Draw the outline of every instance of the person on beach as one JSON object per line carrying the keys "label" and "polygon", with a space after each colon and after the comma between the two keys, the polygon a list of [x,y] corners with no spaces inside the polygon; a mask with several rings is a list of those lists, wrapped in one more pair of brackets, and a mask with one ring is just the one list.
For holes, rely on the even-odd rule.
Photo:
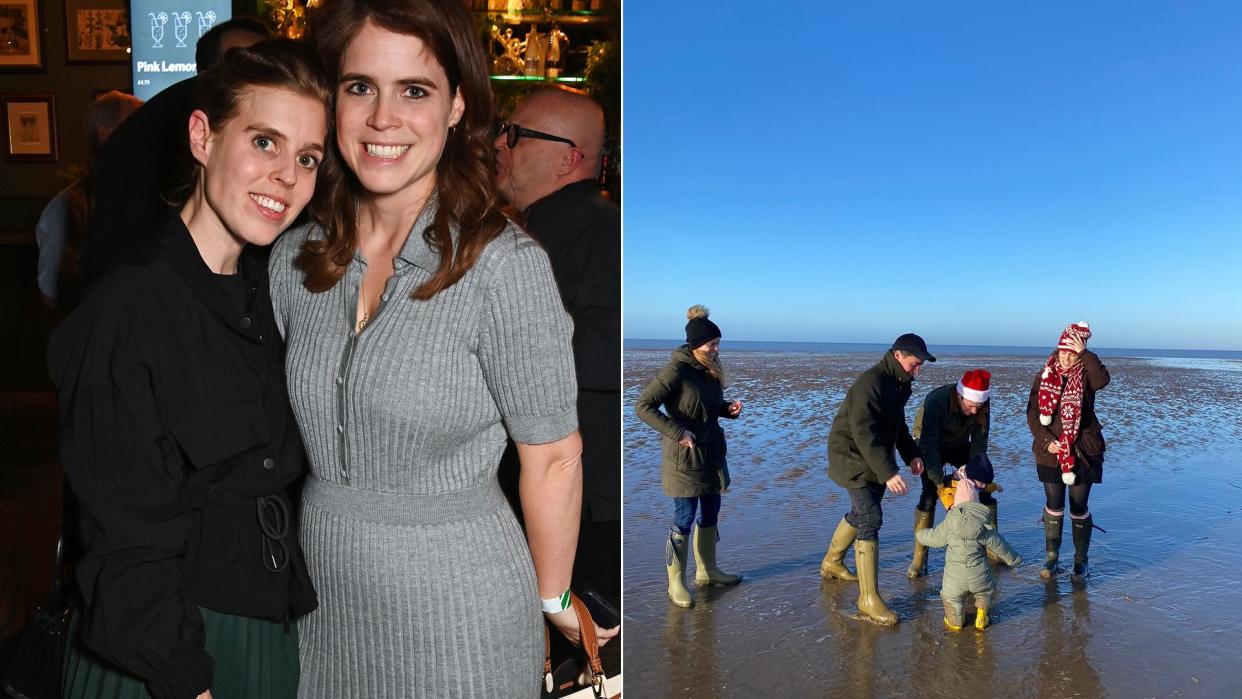
{"label": "person on beach", "polygon": [[1040,576],[1048,580],[1059,572],[1058,561],[1063,529],[1063,513],[1068,492],[1073,541],[1075,552],[1072,576],[1078,580],[1087,575],[1089,550],[1093,523],[1088,507],[1088,500],[1093,484],[1101,483],[1105,443],[1100,423],[1095,413],[1095,393],[1109,384],[1110,374],[1097,355],[1086,349],[1086,342],[1092,335],[1088,322],[1069,324],[1061,334],[1057,346],[1032,384],[1026,412],[1028,425],[1033,437],[1033,447],[1038,478],[1044,485],[1046,500],[1043,516],[1046,545],[1046,559]]}
{"label": "person on beach", "polygon": [[916,531],[916,540],[925,547],[947,547],[941,594],[945,612],[944,625],[952,631],[959,631],[964,623],[962,598],[968,595],[973,595],[976,607],[975,628],[981,631],[989,625],[988,612],[992,605],[996,582],[985,551],[1012,567],[1022,564],[1022,558],[992,526],[990,510],[980,502],[978,490],[993,480],[990,467],[977,460],[958,470],[954,476],[956,483],[953,503],[943,522],[933,529],[927,528]]}
{"label": "person on beach", "polygon": [[[965,372],[959,381],[941,386],[929,392],[918,409],[912,431],[924,463],[924,471],[921,475],[922,489],[914,515],[914,533],[933,526],[938,491],[944,484],[944,469],[946,465],[960,466],[980,458],[986,460],[990,422],[989,398],[991,374],[987,370],[976,369]],[[927,549],[916,537],[912,562],[907,571],[908,578],[915,579],[927,574]],[[990,511],[992,527],[997,526],[997,503],[991,492],[979,492],[978,501]]]}
{"label": "person on beach", "polygon": [[[924,469],[917,445],[908,430],[904,410],[912,392],[912,383],[925,361],[936,362],[920,335],[909,333],[899,336],[879,362],[859,376],[850,388],[833,421],[828,440],[828,476],[850,494],[851,510],[839,522],[820,567],[822,578],[858,581],[860,592],[857,603],[860,612],[865,618],[884,625],[896,624],[899,618],[887,605],[878,591],[878,534],[883,522],[881,503],[887,489],[903,495],[909,491],[896,463],[894,451],[899,452],[914,476],[921,475]],[[850,547],[854,547],[857,576],[844,565],[844,556]]]}
{"label": "person on beach", "polygon": [[[544,249],[503,215],[494,179],[493,102],[485,58],[471,15],[460,0],[332,0],[310,16],[310,36],[335,88],[335,137],[329,151],[344,167],[326,170],[311,210],[313,223],[289,231],[273,248],[270,264],[276,320],[289,345],[285,366],[294,412],[306,438],[311,469],[302,492],[302,542],[321,605],[300,623],[303,698],[496,696],[532,699],[540,694],[547,621],[574,644],[581,632],[569,590],[580,519],[582,477],[570,322]],[[496,471],[508,437],[517,442],[525,535],[500,488]],[[620,631],[595,629],[601,645]]]}
{"label": "person on beach", "polygon": [[196,107],[182,128],[193,160],[179,210],[170,208],[158,228],[143,235],[137,263],[110,273],[52,335],[47,356],[58,390],[61,449],[68,482],[78,506],[83,553],[74,573],[83,599],[67,643],[63,696],[69,699],[186,699],[218,697],[295,698],[299,680],[297,619],[318,604],[299,544],[292,487],[305,473],[305,455],[284,382],[284,346],[277,332],[269,294],[264,250],[310,201],[326,148],[332,89],[308,47],[288,40],[274,40],[231,52],[197,82]]}
{"label": "person on beach", "polygon": [[718,356],[721,334],[719,327],[709,319],[709,308],[695,304],[687,312],[686,343],[674,350],[668,363],[647,386],[636,401],[635,413],[663,436],[662,484],[665,494],[673,499],[674,517],[666,548],[669,599],[679,607],[692,607],[693,599],[683,581],[692,524],[697,510],[700,517],[692,537],[696,566],[695,585],[733,586],[741,582],[741,576],[721,571],[717,566],[718,516],[721,505],[721,493],[727,490],[731,481],[726,456],[726,440],[718,418],[736,419],[741,414],[742,402],[725,400],[723,394],[727,381]]}

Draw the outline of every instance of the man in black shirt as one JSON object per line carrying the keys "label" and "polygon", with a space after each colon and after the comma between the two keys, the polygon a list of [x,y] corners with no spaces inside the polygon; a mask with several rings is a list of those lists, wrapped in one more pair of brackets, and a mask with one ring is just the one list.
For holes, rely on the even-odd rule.
{"label": "man in black shirt", "polygon": [[526,217],[526,230],[545,247],[564,303],[574,322],[573,346],[578,384],[578,415],[583,444],[584,504],[574,577],[575,589],[594,589],[612,600],[620,600],[620,378],[621,347],[620,326],[620,209],[600,195],[598,183],[604,140],[604,116],[601,107],[589,97],[563,89],[545,88],[534,91],[521,102],[495,141],[498,162],[496,180],[503,197]]}

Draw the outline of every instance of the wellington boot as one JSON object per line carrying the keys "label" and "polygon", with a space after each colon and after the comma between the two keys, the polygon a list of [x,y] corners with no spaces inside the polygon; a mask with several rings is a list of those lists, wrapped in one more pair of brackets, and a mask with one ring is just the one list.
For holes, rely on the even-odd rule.
{"label": "wellington boot", "polygon": [[987,609],[983,608],[978,608],[976,611],[976,616],[974,624],[975,628],[980,631],[984,630],[989,626],[990,622]]}
{"label": "wellington boot", "polygon": [[716,547],[719,537],[717,527],[702,527],[696,525],[693,541],[694,554],[697,567],[695,577],[695,585],[731,586],[739,584],[742,580],[741,576],[723,572],[717,567],[716,558]]}
{"label": "wellington boot", "polygon": [[689,608],[693,606],[693,598],[684,583],[684,574],[689,545],[688,536],[672,529],[669,534],[666,550],[666,564],[669,582],[668,589],[668,597],[676,606]]}
{"label": "wellington boot", "polygon": [[821,563],[820,572],[822,577],[826,579],[838,579],[850,581],[855,581],[859,578],[844,565],[844,555],[854,543],[858,531],[843,518],[840,521],[831,540],[828,550]]}
{"label": "wellington boot", "polygon": [[1080,579],[1088,575],[1088,556],[1093,526],[1092,516],[1088,514],[1084,519],[1071,518],[1072,530],[1072,537],[1075,549],[1074,562],[1071,578]]}
{"label": "wellington boot", "polygon": [[[987,505],[990,512],[990,520],[994,529],[999,532],[998,523],[998,504],[994,502]],[[988,559],[993,566],[1003,566],[1006,564],[989,549],[985,551]]]}
{"label": "wellington boot", "polygon": [[857,604],[860,613],[874,622],[884,625],[890,625],[898,623],[898,617],[887,605],[878,591],[878,541],[857,540],[854,545],[860,592]]}
{"label": "wellington boot", "polygon": [[960,631],[963,625],[963,613],[961,604],[942,598],[945,613],[944,615],[943,622],[946,628],[954,632]]}
{"label": "wellington boot", "polygon": [[1051,515],[1045,510],[1043,517],[1045,531],[1046,551],[1046,560],[1040,572],[1041,579],[1050,579],[1059,572],[1058,562],[1060,545],[1062,540],[1063,515]]}
{"label": "wellington boot", "polygon": [[927,562],[928,548],[917,541],[917,532],[921,530],[931,528],[934,522],[934,511],[928,512],[916,509],[914,516],[914,530],[916,535],[912,562],[907,570],[907,576],[911,581],[927,574],[928,570]]}

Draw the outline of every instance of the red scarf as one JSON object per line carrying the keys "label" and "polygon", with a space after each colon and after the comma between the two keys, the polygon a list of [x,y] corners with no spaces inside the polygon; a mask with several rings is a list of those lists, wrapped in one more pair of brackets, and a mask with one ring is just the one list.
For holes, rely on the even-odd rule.
{"label": "red scarf", "polygon": [[1050,357],[1042,371],[1038,393],[1038,406],[1041,424],[1050,425],[1058,407],[1061,420],[1060,449],[1057,455],[1063,481],[1068,484],[1074,484],[1072,470],[1075,464],[1075,457],[1073,447],[1078,435],[1082,413],[1082,403],[1084,395],[1083,366],[1080,360],[1066,370],[1060,367],[1056,351]]}

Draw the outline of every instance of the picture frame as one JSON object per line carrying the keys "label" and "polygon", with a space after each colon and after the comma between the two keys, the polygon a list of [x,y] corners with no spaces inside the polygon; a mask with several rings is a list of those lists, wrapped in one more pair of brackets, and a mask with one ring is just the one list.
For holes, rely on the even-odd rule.
{"label": "picture frame", "polygon": [[129,9],[125,0],[65,0],[66,61],[71,64],[94,63],[126,63],[130,61],[131,39],[129,25]]}
{"label": "picture frame", "polygon": [[44,61],[41,28],[41,14],[38,0],[0,0],[0,71],[10,72],[31,71],[43,71]]}
{"label": "picture frame", "polygon": [[13,94],[0,94],[0,115],[3,121],[4,151],[10,161],[31,161],[54,162],[59,159],[57,124],[54,93]]}

